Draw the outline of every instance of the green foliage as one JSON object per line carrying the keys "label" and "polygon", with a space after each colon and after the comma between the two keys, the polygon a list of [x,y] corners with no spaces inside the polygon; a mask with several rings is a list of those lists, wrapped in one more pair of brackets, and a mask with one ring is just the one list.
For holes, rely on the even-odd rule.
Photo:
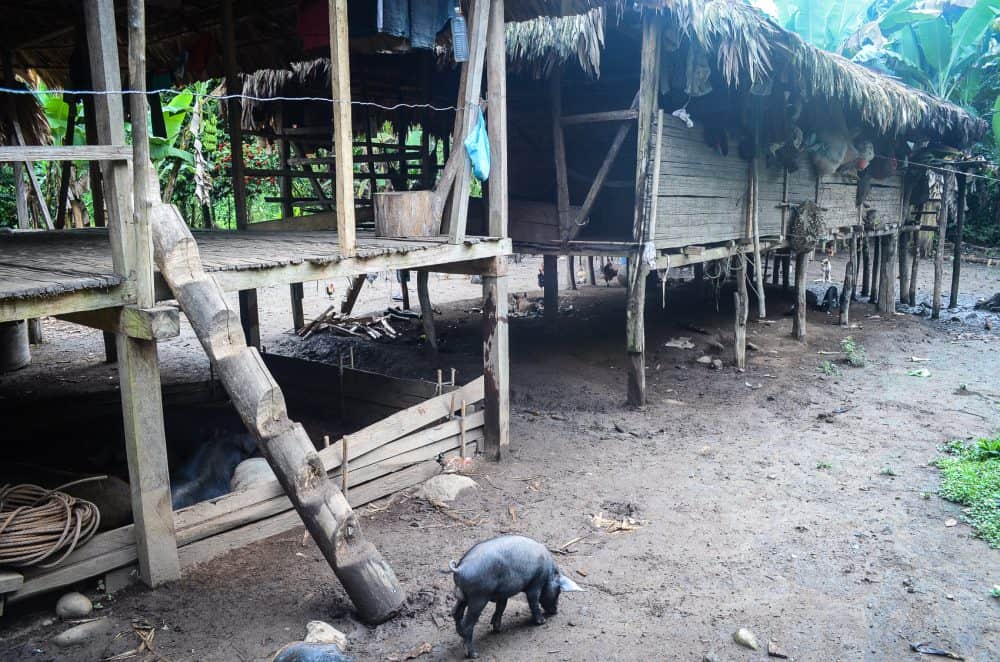
{"label": "green foliage", "polygon": [[824,461],[817,462],[816,469],[819,470],[828,470],[832,469],[832,464],[828,462]]}
{"label": "green foliage", "polygon": [[852,336],[848,336],[841,341],[841,348],[849,365],[853,367],[865,367],[868,362],[868,358],[865,349],[857,343]]}
{"label": "green foliage", "polygon": [[819,368],[824,375],[834,377],[838,377],[842,375],[841,369],[835,364],[829,361],[824,361]]}
{"label": "green foliage", "polygon": [[942,480],[939,492],[940,496],[964,506],[965,518],[980,537],[994,547],[1000,547],[1000,436],[978,440],[972,444],[952,442],[944,448],[946,455],[938,460],[937,464],[942,473]]}
{"label": "green foliage", "polygon": [[806,41],[824,50],[842,54],[846,41],[862,26],[871,4],[871,0],[800,0],[794,3],[778,3],[787,7],[788,17],[784,22],[785,26],[798,34]]}

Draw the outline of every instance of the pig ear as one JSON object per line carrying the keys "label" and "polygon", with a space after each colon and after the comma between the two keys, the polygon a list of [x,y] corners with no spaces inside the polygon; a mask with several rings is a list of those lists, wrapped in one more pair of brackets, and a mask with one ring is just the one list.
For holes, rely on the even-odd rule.
{"label": "pig ear", "polygon": [[565,592],[585,592],[585,590],[578,585],[571,579],[560,573],[559,578],[559,585],[561,590]]}

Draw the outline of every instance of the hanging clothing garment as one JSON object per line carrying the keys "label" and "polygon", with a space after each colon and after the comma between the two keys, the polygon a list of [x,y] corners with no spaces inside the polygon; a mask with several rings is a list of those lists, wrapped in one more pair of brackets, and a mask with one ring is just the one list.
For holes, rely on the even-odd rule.
{"label": "hanging clothing garment", "polygon": [[[437,35],[447,25],[451,3],[447,0],[353,0],[350,4],[348,14],[350,37],[372,36],[380,33],[408,40],[412,48],[434,49]],[[306,51],[329,44],[328,21],[328,4],[326,0],[299,0],[299,17],[297,29]]]}

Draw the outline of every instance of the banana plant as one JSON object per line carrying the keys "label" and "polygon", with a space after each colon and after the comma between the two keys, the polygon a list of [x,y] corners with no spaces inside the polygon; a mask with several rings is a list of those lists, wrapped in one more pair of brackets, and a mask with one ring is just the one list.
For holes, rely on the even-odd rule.
{"label": "banana plant", "polygon": [[842,54],[850,37],[854,34],[867,22],[869,11],[873,4],[872,0],[751,0],[751,4],[768,14],[787,29],[796,33],[806,41],[824,50]]}

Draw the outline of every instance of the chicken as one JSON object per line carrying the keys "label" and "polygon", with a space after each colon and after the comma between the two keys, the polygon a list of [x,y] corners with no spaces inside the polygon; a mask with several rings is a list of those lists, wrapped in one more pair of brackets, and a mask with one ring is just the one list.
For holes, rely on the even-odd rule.
{"label": "chicken", "polygon": [[605,263],[601,269],[603,277],[606,283],[606,287],[610,286],[610,282],[618,276],[619,270],[619,266],[612,262],[610,258],[607,258]]}

